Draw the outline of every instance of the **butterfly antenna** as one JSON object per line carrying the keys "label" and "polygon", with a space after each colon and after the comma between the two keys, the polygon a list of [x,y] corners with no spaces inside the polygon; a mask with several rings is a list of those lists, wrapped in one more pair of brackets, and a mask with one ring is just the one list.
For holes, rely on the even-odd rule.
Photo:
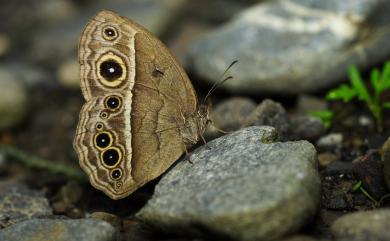
{"label": "butterfly antenna", "polygon": [[206,103],[207,98],[219,87],[223,85],[223,83],[227,81],[228,80],[234,78],[231,76],[229,76],[223,79],[222,78],[229,70],[230,68],[238,62],[238,60],[234,60],[228,67],[220,77],[221,81],[215,82],[210,89],[206,95],[204,99],[203,103]]}

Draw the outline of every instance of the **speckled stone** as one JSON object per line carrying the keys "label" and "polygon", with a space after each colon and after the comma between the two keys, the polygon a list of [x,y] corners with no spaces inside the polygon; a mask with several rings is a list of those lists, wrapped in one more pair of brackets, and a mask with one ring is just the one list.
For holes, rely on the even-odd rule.
{"label": "speckled stone", "polygon": [[156,187],[154,195],[148,203],[137,215],[140,220],[158,229],[168,232],[187,234],[205,234],[205,230],[215,236],[232,238],[236,240],[269,240],[279,238],[300,228],[316,211],[320,196],[320,184],[316,166],[316,151],[312,144],[306,141],[288,142],[275,142],[277,135],[275,129],[271,127],[264,126],[260,127],[249,127],[214,140],[208,143],[208,147],[204,146],[200,147],[190,154],[191,162],[184,158],[171,170],[163,177]]}
{"label": "speckled stone", "polygon": [[5,227],[21,221],[35,217],[41,216],[48,215],[52,214],[52,209],[49,204],[49,202],[45,196],[43,192],[32,190],[21,184],[15,183],[6,182],[0,184],[0,227]]}
{"label": "speckled stone", "polygon": [[290,95],[320,91],[344,80],[347,75],[348,66],[353,62],[363,69],[367,69],[372,65],[378,64],[388,59],[390,32],[388,27],[390,20],[390,2],[381,0],[329,0],[325,1],[311,0],[277,0],[259,3],[241,12],[218,29],[208,34],[198,41],[194,43],[188,57],[188,67],[201,78],[212,83],[218,80],[220,75],[233,60],[240,60],[229,72],[234,78],[226,82],[222,87],[232,93],[250,93],[255,95],[261,93],[290,94]]}
{"label": "speckled stone", "polygon": [[118,240],[117,230],[107,222],[93,219],[31,219],[11,226],[7,228],[0,230],[0,240],[3,241],[114,241]]}
{"label": "speckled stone", "polygon": [[335,237],[337,241],[361,241],[376,240],[381,241],[390,240],[390,231],[389,227],[390,213],[390,209],[380,209],[376,210],[370,211],[365,211],[356,212],[342,216],[333,223],[331,227],[331,231]]}

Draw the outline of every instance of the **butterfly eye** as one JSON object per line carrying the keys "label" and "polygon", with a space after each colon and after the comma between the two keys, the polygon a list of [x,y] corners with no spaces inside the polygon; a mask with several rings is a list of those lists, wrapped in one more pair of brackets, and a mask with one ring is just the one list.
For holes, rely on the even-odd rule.
{"label": "butterfly eye", "polygon": [[102,131],[103,129],[103,124],[99,122],[100,123],[97,123],[95,127],[97,129],[95,130]]}
{"label": "butterfly eye", "polygon": [[102,160],[105,165],[109,167],[113,167],[117,165],[121,158],[121,153],[119,149],[117,148],[112,147],[102,152],[101,157]]}
{"label": "butterfly eye", "polygon": [[118,37],[118,33],[116,29],[114,27],[108,26],[104,28],[103,29],[103,38],[110,41],[114,40]]}
{"label": "butterfly eye", "polygon": [[119,63],[112,59],[109,59],[105,61],[101,63],[101,64],[99,67],[101,76],[105,78],[108,81],[114,81],[118,79],[123,75],[123,71],[121,66]]}
{"label": "butterfly eye", "polygon": [[108,118],[108,113],[104,111],[103,110],[100,114],[100,116],[103,120],[104,119]]}
{"label": "butterfly eye", "polygon": [[106,132],[104,132],[97,134],[95,137],[95,143],[96,147],[100,149],[104,149],[108,147],[112,144],[113,139],[110,133]]}
{"label": "butterfly eye", "polygon": [[118,55],[113,52],[109,52],[102,55],[96,64],[96,69],[99,80],[105,87],[117,87],[125,83],[126,76],[127,74],[127,70],[125,62],[122,57]]}
{"label": "butterfly eye", "polygon": [[122,173],[120,169],[116,169],[112,170],[110,175],[112,179],[117,180],[115,179],[119,179],[122,175]]}
{"label": "butterfly eye", "polygon": [[106,98],[104,103],[106,108],[113,110],[116,110],[120,108],[121,104],[122,101],[121,101],[120,97],[116,96],[110,96]]}

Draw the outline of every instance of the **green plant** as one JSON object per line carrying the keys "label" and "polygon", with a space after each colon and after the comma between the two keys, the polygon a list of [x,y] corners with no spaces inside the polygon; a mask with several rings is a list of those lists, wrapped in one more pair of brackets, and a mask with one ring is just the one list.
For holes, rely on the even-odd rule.
{"label": "green plant", "polygon": [[360,192],[365,196],[371,201],[373,202],[375,206],[379,206],[379,203],[364,189],[362,184],[363,184],[361,180],[360,180],[352,186],[351,191],[354,192]]}
{"label": "green plant", "polygon": [[324,124],[325,128],[329,128],[331,126],[332,120],[334,113],[332,111],[328,110],[322,110],[320,111],[314,111],[310,113],[310,115],[319,119],[320,119],[323,124]]}
{"label": "green plant", "polygon": [[371,93],[363,81],[359,72],[355,65],[351,65],[348,72],[349,74],[350,85],[344,84],[337,88],[329,91],[326,96],[326,100],[343,100],[344,102],[348,102],[354,98],[356,98],[361,101],[365,102],[367,106],[373,115],[375,119],[377,128],[380,133],[383,128],[382,124],[383,112],[384,109],[390,109],[390,102],[384,102],[381,100],[381,96],[384,91],[390,89],[390,61],[385,63],[382,71],[375,68],[371,71],[370,76],[370,83],[374,93]]}

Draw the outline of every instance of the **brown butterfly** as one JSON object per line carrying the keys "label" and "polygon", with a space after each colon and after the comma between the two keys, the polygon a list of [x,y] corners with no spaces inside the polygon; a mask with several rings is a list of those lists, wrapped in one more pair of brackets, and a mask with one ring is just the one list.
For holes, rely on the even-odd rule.
{"label": "brown butterfly", "polygon": [[90,21],[82,33],[79,48],[80,75],[82,93],[86,102],[81,109],[77,131],[74,141],[74,148],[78,154],[80,165],[89,177],[92,185],[114,199],[124,198],[149,181],[157,177],[167,170],[189,147],[197,142],[204,132],[209,119],[209,105],[198,105],[196,93],[187,75],[164,44],[143,27],[134,22],[111,11],[101,11]]}

